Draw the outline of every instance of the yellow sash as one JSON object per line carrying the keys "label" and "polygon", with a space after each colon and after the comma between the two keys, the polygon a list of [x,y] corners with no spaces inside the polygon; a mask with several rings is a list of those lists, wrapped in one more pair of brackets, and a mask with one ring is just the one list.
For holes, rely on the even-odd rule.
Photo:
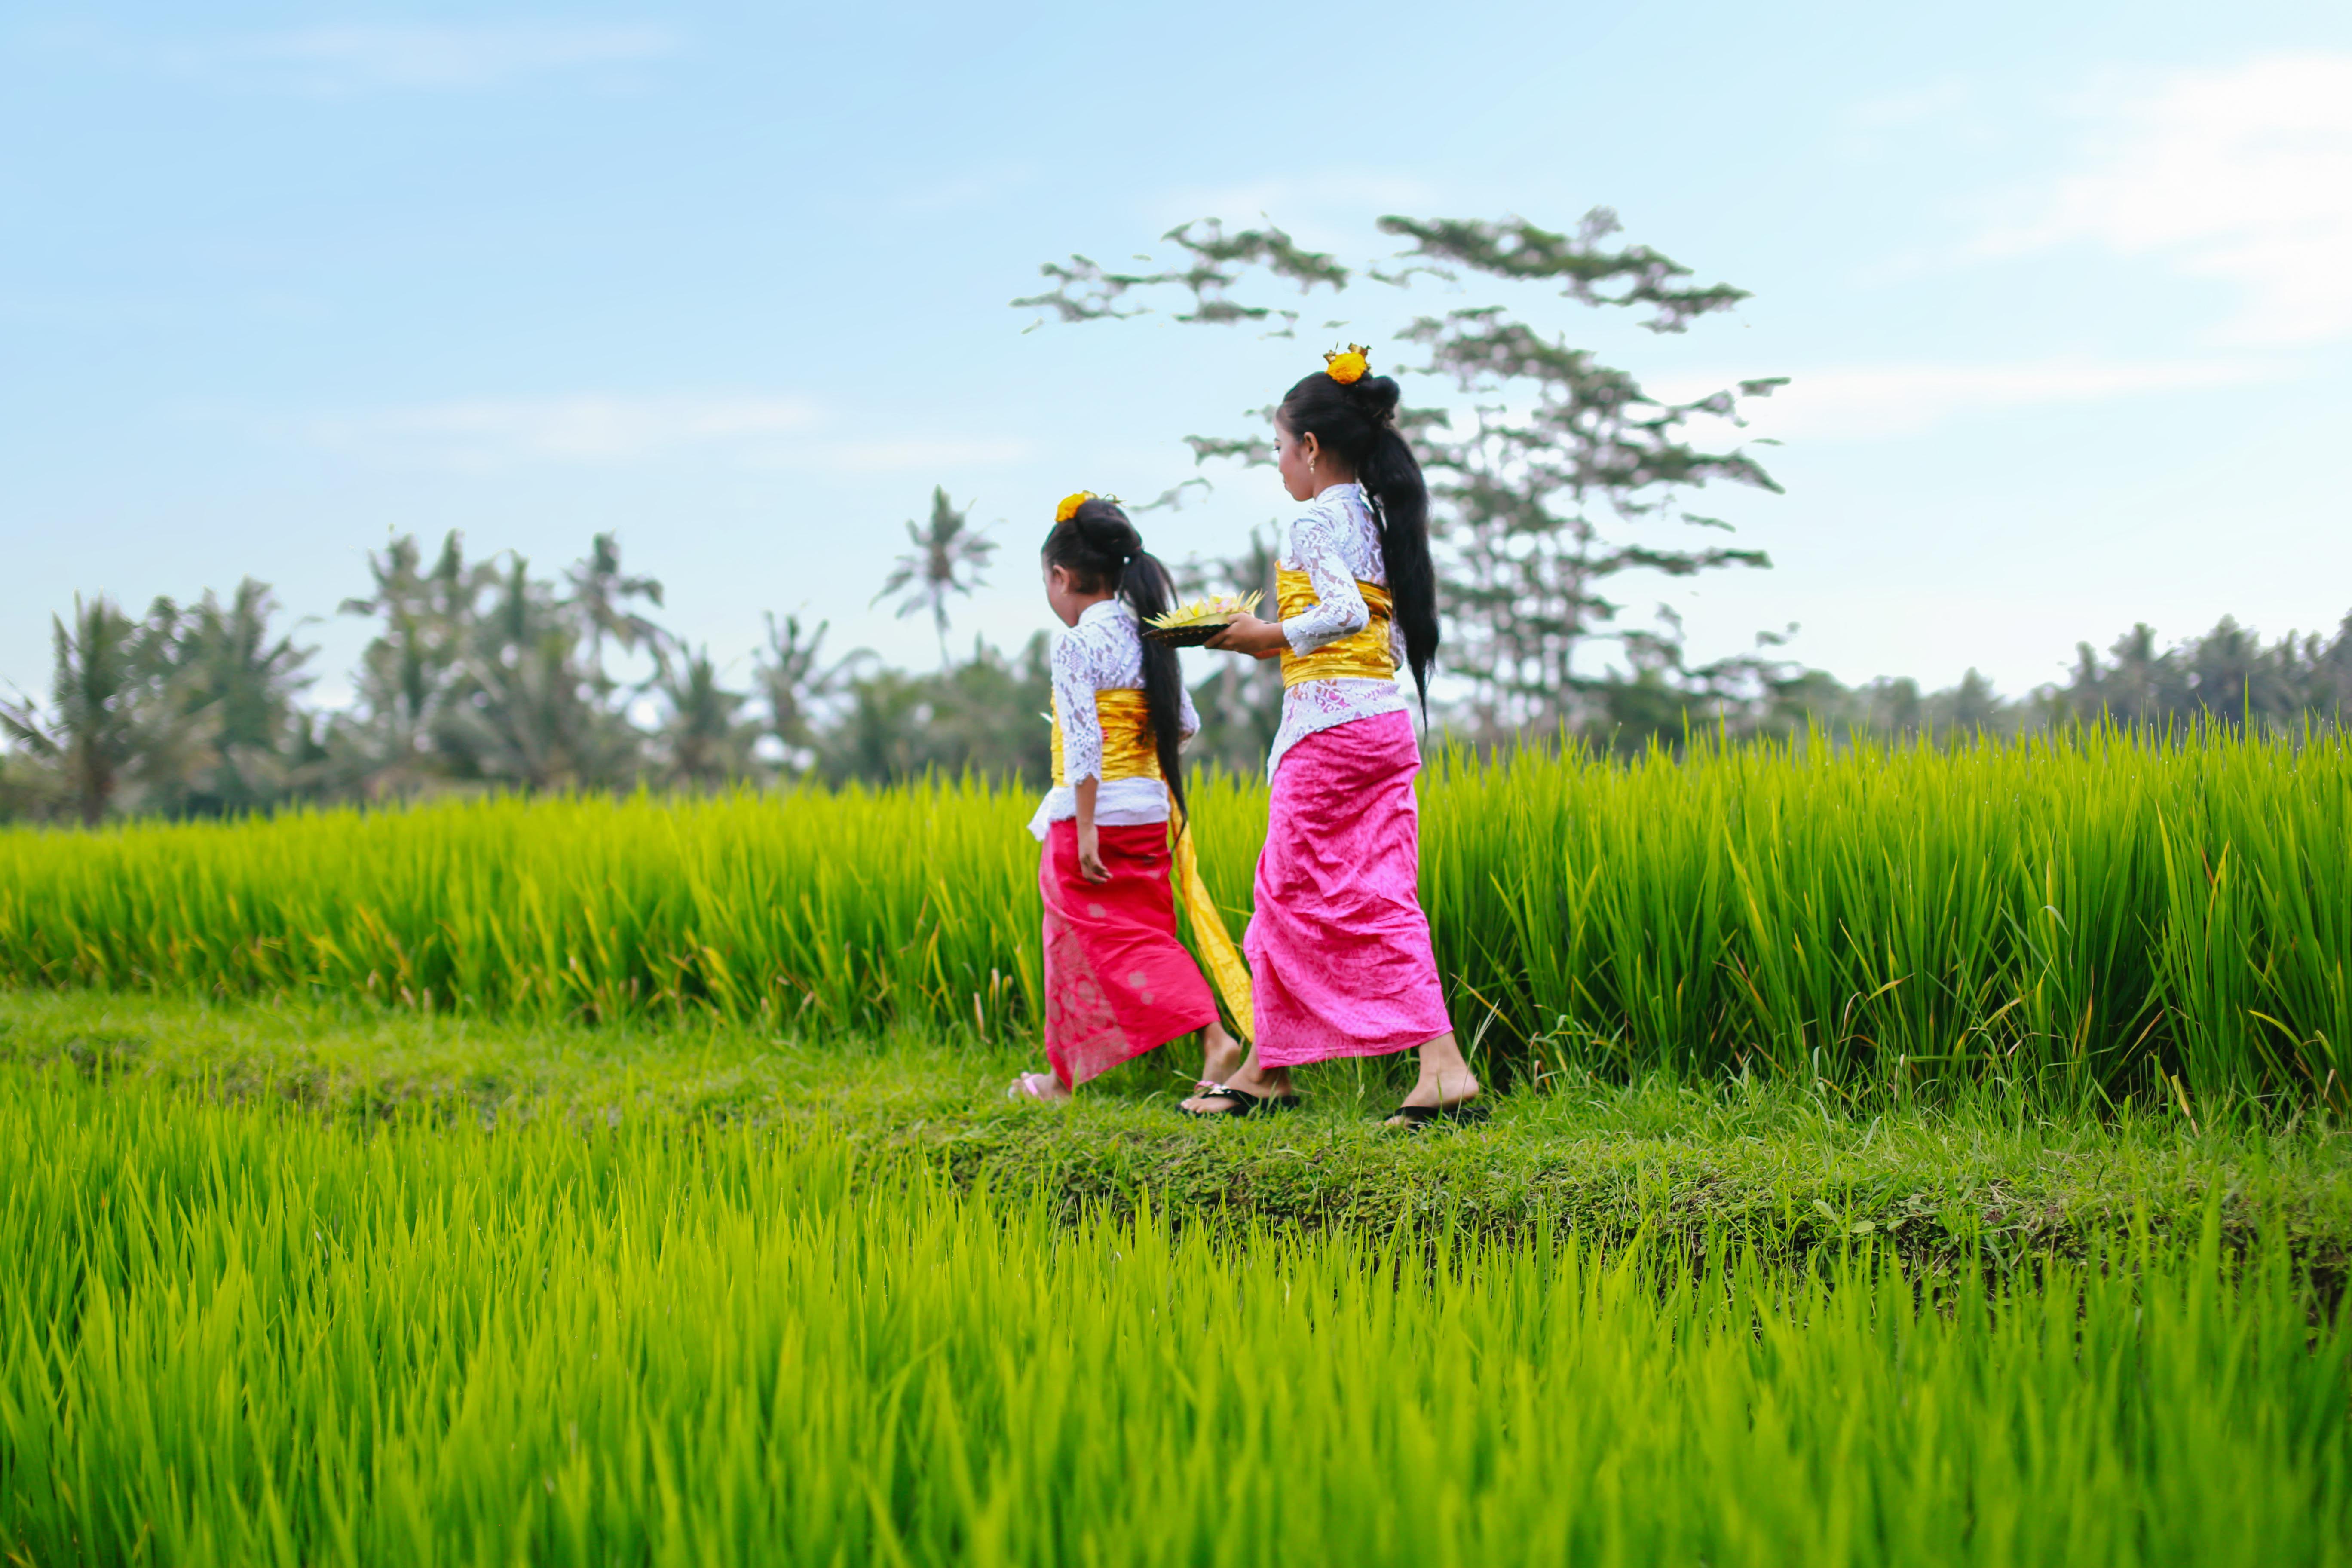
{"label": "yellow sash", "polygon": [[[1356,632],[1300,656],[1286,648],[1280,658],[1286,688],[1307,681],[1349,678],[1393,679],[1396,668],[1391,645],[1391,599],[1386,588],[1359,580],[1357,585],[1370,615],[1367,626]],[[1284,622],[1320,604],[1307,573],[1281,568],[1276,574],[1278,616]]]}
{"label": "yellow sash", "polygon": [[[1176,893],[1188,914],[1199,953],[1241,1037],[1249,1039],[1253,1023],[1252,978],[1199,871],[1192,835],[1185,831],[1181,808],[1170,800]],[[1095,693],[1102,742],[1102,781],[1108,782],[1144,777],[1164,779],[1150,726],[1148,700],[1141,690],[1112,689]],[[1067,783],[1057,697],[1052,733],[1053,780],[1057,786]]]}

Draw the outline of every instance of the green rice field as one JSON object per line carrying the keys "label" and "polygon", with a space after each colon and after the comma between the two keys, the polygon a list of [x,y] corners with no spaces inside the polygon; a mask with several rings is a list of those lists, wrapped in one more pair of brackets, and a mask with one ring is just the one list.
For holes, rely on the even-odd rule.
{"label": "green rice field", "polygon": [[[1956,749],[1695,748],[1688,759],[1445,753],[1423,777],[1424,888],[1457,1017],[1497,1090],[1490,1124],[1408,1138],[1380,1128],[1396,1085],[1381,1063],[1309,1068],[1295,1116],[1202,1125],[1170,1114],[1197,1060],[1171,1048],[1116,1069],[1064,1109],[1009,1105],[1002,1083],[1034,1058],[1036,908],[1025,795],[976,779],[893,791],[470,802],[0,837],[0,1556],[9,1564],[801,1563],[2327,1564],[2352,1563],[2352,1184],[2339,1051],[2352,1026],[2352,766],[2336,740],[2092,732]],[[1220,777],[1196,788],[1207,873],[1239,924],[1264,809],[1257,788]]]}
{"label": "green rice field", "polygon": [[2093,1257],[2021,1272],[1914,1278],[1864,1242],[1779,1268],[1732,1245],[1693,1253],[1543,1226],[1507,1241],[1442,1228],[1212,1231],[1155,1209],[1058,1217],[1037,1190],[950,1186],[924,1158],[860,1153],[851,1139],[688,1119],[343,1121],[286,1105],[13,1067],[0,1071],[0,1223],[11,1272],[0,1302],[0,1554],[29,1563],[2326,1563],[2352,1556],[2352,1344],[2343,1317],[2278,1250],[2159,1247],[2127,1233]]}
{"label": "green rice field", "polygon": [[[2204,1106],[2263,1100],[2346,1107],[2352,1005],[2352,763],[2336,734],[2278,738],[2201,729],[2164,736],[2096,730],[1958,747],[1709,746],[1627,765],[1592,755],[1440,756],[1423,777],[1424,893],[1458,1024],[1497,1065],[1699,1076],[1769,1072],[1879,1098],[1965,1079],[2059,1109],[2110,1106],[2127,1095]],[[394,1007],[553,1020],[713,1015],[837,1031],[915,1026],[1019,1039],[1036,1015],[1037,907],[1025,793],[969,779],[889,792],[482,802],[240,823],[0,834],[0,981],[171,994],[363,997]],[[1197,827],[1211,886],[1240,926],[1265,816],[1261,787],[1214,778],[1197,784]]]}

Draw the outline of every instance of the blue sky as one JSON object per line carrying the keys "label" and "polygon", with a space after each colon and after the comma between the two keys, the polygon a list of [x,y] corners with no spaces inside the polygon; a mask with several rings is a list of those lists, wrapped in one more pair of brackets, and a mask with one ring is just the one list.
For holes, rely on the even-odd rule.
{"label": "blue sky", "polygon": [[[1038,262],[1075,251],[1118,258],[1185,217],[1272,218],[1311,243],[1372,255],[1378,215],[1521,216],[1559,226],[1606,204],[1637,239],[1755,294],[1736,314],[1664,340],[1562,306],[1545,316],[1667,391],[1766,374],[1794,378],[1753,426],[1788,494],[1709,499],[1777,568],[1635,594],[1679,607],[1702,654],[1796,621],[1791,654],[1850,679],[1900,673],[1946,685],[1973,663],[2011,693],[2062,675],[2074,646],[2145,619],[2178,637],[2231,613],[2270,632],[2331,628],[2352,606],[2352,522],[2340,457],[2352,395],[2352,14],[2338,5],[1675,5],[990,6],[49,5],[18,0],[0,21],[0,683],[46,690],[50,614],[99,589],[134,607],[259,575],[305,616],[329,700],[365,632],[332,613],[394,530],[522,552],[552,572],[606,528],[670,589],[670,623],[745,671],[764,609],[831,616],[835,646],[931,662],[930,629],[866,604],[938,482],[1008,545],[955,634],[1016,643],[1046,620],[1027,562],[1056,497],[1079,487],[1150,496],[1191,473],[1182,434],[1236,429],[1327,346],[1144,321],[1023,332]],[[1205,503],[1149,521],[1160,553],[1227,552],[1280,505],[1270,475],[1224,474]],[[1375,341],[1425,300],[1371,289],[1328,311]]]}

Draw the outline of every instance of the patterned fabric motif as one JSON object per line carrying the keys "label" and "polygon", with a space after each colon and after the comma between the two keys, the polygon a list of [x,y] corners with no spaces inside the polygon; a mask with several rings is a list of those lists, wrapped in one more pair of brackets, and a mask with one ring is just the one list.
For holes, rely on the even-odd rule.
{"label": "patterned fabric motif", "polygon": [[1267,835],[1255,877],[1255,911],[1243,943],[1253,973],[1256,1048],[1262,1064],[1271,1067],[1397,1052],[1423,1045],[1451,1031],[1426,916],[1418,900],[1418,818],[1412,782],[1421,763],[1411,719],[1392,711],[1302,738],[1272,785]]}
{"label": "patterned fabric motif", "polygon": [[1053,824],[1041,856],[1039,884],[1043,902],[1045,1044],[1049,1061],[1065,1087],[1075,1087],[1122,1061],[1215,1023],[1218,1012],[1208,984],[1177,937],[1166,828],[1158,823],[1107,827],[1098,836],[1108,882],[1089,883],[1078,870],[1075,822]]}
{"label": "patterned fabric motif", "polygon": [[[1131,607],[1114,598],[1087,607],[1076,625],[1054,635],[1050,657],[1051,684],[1062,719],[1066,784],[1048,791],[1029,824],[1032,835],[1043,842],[1052,823],[1076,819],[1075,784],[1088,777],[1102,777],[1102,738],[1094,699],[1097,690],[1142,689],[1142,649],[1139,627]],[[1169,814],[1165,786],[1157,779],[1139,778],[1103,782],[1097,788],[1096,821],[1098,827],[1167,821]],[[1188,689],[1181,697],[1179,730],[1187,740],[1198,731],[1199,721]]]}
{"label": "patterned fabric motif", "polygon": [[[1303,654],[1360,630],[1370,623],[1370,614],[1357,584],[1358,580],[1388,585],[1379,531],[1360,486],[1352,483],[1326,487],[1288,526],[1278,565],[1307,574],[1319,604],[1281,624],[1292,651]],[[1269,775],[1275,774],[1286,752],[1306,736],[1357,720],[1391,712],[1408,713],[1411,708],[1395,679],[1348,679],[1301,682],[1286,689],[1280,724],[1269,752]],[[1391,640],[1396,664],[1402,668],[1406,659],[1402,630],[1392,624]]]}

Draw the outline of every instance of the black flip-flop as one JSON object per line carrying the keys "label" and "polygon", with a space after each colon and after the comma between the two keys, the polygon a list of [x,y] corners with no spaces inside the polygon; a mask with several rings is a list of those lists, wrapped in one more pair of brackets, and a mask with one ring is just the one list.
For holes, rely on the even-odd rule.
{"label": "black flip-flop", "polygon": [[1483,1123],[1491,1118],[1491,1106],[1474,1100],[1449,1106],[1401,1106],[1383,1121],[1402,1121],[1405,1131],[1419,1131],[1432,1122],[1443,1120],[1459,1126],[1468,1126]]}
{"label": "black flip-flop", "polygon": [[1260,1096],[1216,1083],[1192,1098],[1223,1099],[1233,1102],[1235,1109],[1230,1111],[1194,1110],[1187,1109],[1180,1103],[1177,1107],[1180,1113],[1197,1118],[1223,1119],[1295,1110],[1300,1102],[1297,1094],[1276,1096]]}

